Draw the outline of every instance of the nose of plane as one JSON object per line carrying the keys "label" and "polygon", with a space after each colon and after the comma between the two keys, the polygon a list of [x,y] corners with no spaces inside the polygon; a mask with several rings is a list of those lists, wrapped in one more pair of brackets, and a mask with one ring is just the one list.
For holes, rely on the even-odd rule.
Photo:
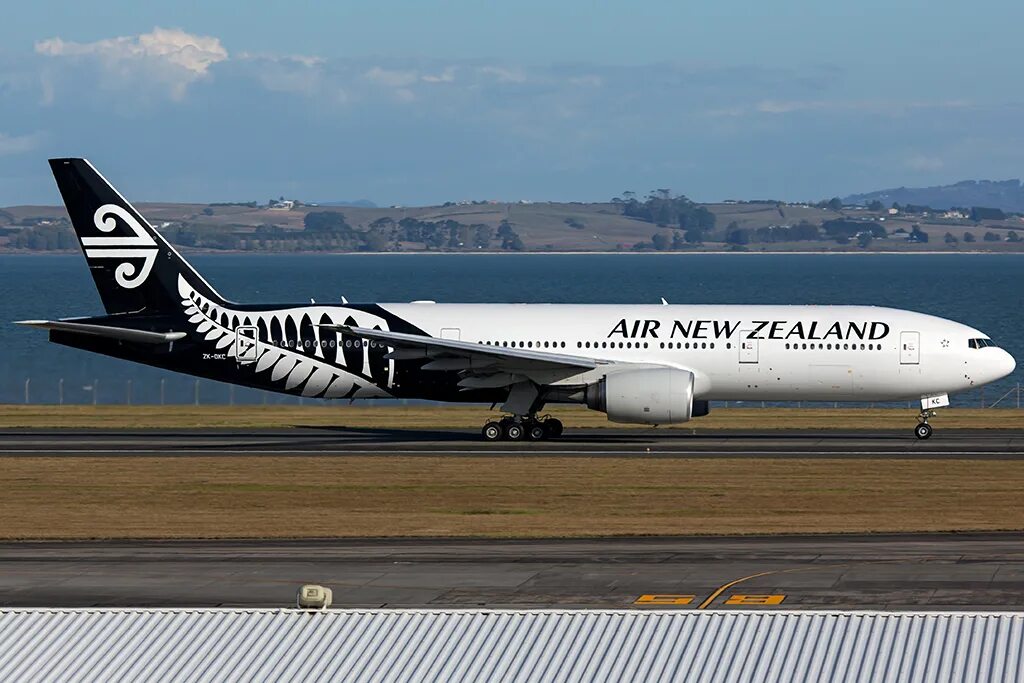
{"label": "nose of plane", "polygon": [[997,360],[997,371],[1000,378],[1005,377],[1013,373],[1016,367],[1016,362],[1012,355],[1002,349],[998,349],[1000,354]]}

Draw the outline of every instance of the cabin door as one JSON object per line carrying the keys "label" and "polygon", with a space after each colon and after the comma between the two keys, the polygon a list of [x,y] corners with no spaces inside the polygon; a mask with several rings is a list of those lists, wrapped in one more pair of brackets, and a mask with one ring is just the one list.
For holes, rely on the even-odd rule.
{"label": "cabin door", "polygon": [[745,363],[754,364],[758,363],[758,340],[748,338],[752,331],[750,330],[742,330],[739,334],[739,363]]}
{"label": "cabin door", "polygon": [[457,341],[461,339],[461,332],[460,328],[442,328],[440,338],[450,340],[455,340]]}
{"label": "cabin door", "polygon": [[905,332],[901,332],[900,339],[900,365],[917,365],[920,361],[920,354],[919,350],[920,340],[920,332]]}
{"label": "cabin door", "polygon": [[241,326],[236,329],[236,335],[234,345],[235,356],[238,364],[246,364],[256,362],[259,355],[258,329],[254,326]]}

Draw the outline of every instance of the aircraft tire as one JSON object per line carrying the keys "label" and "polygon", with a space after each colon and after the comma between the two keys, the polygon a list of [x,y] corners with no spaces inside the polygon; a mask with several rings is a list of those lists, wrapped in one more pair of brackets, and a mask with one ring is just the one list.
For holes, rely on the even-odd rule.
{"label": "aircraft tire", "polygon": [[563,432],[563,423],[559,420],[554,418],[550,418],[542,422],[548,438],[557,438],[561,436]]}
{"label": "aircraft tire", "polygon": [[502,438],[503,434],[502,426],[498,423],[493,421],[485,424],[481,431],[481,433],[485,441],[494,442],[499,440]]}
{"label": "aircraft tire", "polygon": [[538,422],[534,422],[527,428],[527,436],[530,441],[539,441],[545,439],[548,435],[544,425]]}
{"label": "aircraft tire", "polygon": [[504,424],[503,435],[506,440],[513,441],[518,441],[523,439],[525,431],[522,424],[512,421],[510,421]]}
{"label": "aircraft tire", "polygon": [[933,428],[927,423],[919,423],[915,428],[915,436],[920,440],[924,440],[929,439],[933,432]]}

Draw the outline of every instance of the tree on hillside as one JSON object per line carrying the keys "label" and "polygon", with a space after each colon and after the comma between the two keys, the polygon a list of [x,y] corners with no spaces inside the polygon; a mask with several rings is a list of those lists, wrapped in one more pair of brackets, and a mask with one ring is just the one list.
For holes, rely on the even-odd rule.
{"label": "tree on hillside", "polygon": [[973,233],[965,232],[963,236],[963,242],[968,243],[972,243],[977,241]]}
{"label": "tree on hillside", "polygon": [[914,225],[910,234],[907,241],[912,241],[922,243],[928,243],[929,239],[928,234],[922,231],[918,225]]}
{"label": "tree on hillside", "polygon": [[819,227],[805,220],[803,220],[798,224],[791,227],[789,236],[791,240],[798,241],[810,241],[820,239]]}
{"label": "tree on hillside", "polygon": [[475,226],[473,241],[475,247],[486,249],[490,246],[490,242],[492,238],[492,228],[489,226],[484,224],[480,224]]}
{"label": "tree on hillside", "polygon": [[959,244],[957,239],[951,232],[947,232],[944,237],[945,244],[954,245]]}
{"label": "tree on hillside", "polygon": [[1003,241],[999,234],[991,231],[987,231],[983,236],[983,240],[987,242],[996,242]]}
{"label": "tree on hillside", "polygon": [[750,232],[748,229],[740,228],[736,228],[731,230],[728,230],[725,239],[726,243],[734,245],[745,245],[750,243]]}
{"label": "tree on hillside", "polygon": [[307,232],[316,233],[349,233],[353,230],[346,220],[344,214],[334,211],[308,212],[304,218],[304,227]]}
{"label": "tree on hillside", "polygon": [[668,234],[661,232],[657,232],[652,235],[652,244],[657,251],[665,251],[671,248],[671,239]]}

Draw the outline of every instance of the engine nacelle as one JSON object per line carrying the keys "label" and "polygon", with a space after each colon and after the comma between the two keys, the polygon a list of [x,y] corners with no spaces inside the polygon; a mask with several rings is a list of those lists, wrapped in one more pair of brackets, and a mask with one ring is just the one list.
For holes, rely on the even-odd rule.
{"label": "engine nacelle", "polygon": [[[693,397],[694,377],[692,372],[671,368],[650,368],[648,369],[626,370],[611,373],[586,388],[586,402],[589,408],[605,412],[609,420],[614,422],[658,425],[685,422],[695,415]],[[706,402],[702,404],[700,413],[707,414]]]}

